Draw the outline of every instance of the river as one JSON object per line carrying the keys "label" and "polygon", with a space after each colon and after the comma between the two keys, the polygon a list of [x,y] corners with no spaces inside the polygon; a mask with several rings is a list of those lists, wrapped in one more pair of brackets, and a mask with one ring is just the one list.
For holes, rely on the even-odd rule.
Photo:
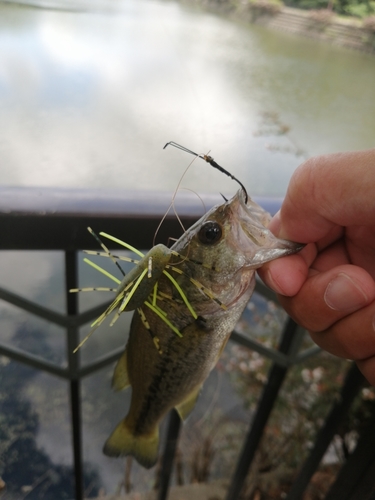
{"label": "river", "polygon": [[[173,190],[191,158],[182,152],[161,149],[167,141],[174,140],[200,153],[210,152],[217,162],[235,174],[254,195],[283,195],[292,172],[306,156],[343,150],[369,148],[375,144],[375,57],[253,25],[244,24],[173,1],[147,0],[120,0],[109,2],[64,2],[65,9],[53,9],[60,4],[50,0],[48,10],[0,4],[0,123],[1,183],[9,185],[84,187],[109,187],[121,189],[150,189]],[[230,181],[198,161],[191,169],[183,185],[201,191],[233,190]]]}

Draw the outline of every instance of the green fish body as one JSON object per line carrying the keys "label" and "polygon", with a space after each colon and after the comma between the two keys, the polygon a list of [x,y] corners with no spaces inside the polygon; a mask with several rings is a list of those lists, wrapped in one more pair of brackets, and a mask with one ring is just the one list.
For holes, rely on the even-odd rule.
{"label": "green fish body", "polygon": [[[195,318],[186,306],[176,288],[165,275],[161,274],[158,280],[158,303],[168,319],[182,335],[180,339],[152,309],[142,307],[150,329],[136,312],[133,317],[127,346],[115,369],[113,380],[114,390],[122,390],[130,385],[132,389],[131,405],[127,416],[120,422],[104,445],[104,453],[112,457],[131,455],[144,467],[151,468],[158,459],[159,425],[164,416],[174,407],[184,420],[193,408],[203,383],[217,362],[232,332],[253,292],[255,284],[255,270],[268,261],[299,251],[302,245],[276,238],[266,227],[270,216],[258,205],[250,199],[245,203],[245,195],[241,189],[231,200],[213,208],[183,234],[171,249],[168,272],[176,279],[196,314]],[[150,331],[158,339],[159,351],[155,346]]]}

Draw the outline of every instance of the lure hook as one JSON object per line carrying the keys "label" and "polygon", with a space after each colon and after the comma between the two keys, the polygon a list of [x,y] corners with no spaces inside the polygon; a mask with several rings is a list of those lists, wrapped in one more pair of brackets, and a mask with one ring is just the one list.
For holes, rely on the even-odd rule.
{"label": "lure hook", "polygon": [[228,171],[219,165],[214,160],[210,155],[202,155],[198,154],[187,148],[173,141],[169,141],[171,142],[166,143],[163,149],[170,145],[176,148],[193,155],[200,158],[204,160],[212,166],[228,176],[233,180],[237,182],[241,187],[245,195],[245,203],[247,204],[248,199],[248,195],[246,190],[243,184],[234,176]]}

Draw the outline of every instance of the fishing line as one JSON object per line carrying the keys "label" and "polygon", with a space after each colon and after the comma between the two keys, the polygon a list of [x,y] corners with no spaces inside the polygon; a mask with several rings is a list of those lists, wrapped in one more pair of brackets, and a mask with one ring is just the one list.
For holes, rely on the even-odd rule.
{"label": "fishing line", "polygon": [[[171,208],[174,207],[174,204],[177,193],[180,187],[182,181],[185,175],[194,161],[195,161],[195,157],[188,165],[180,178],[180,179],[173,194],[171,202],[165,214],[161,220],[155,232],[153,240],[153,246],[155,246],[155,243],[156,237],[161,227]],[[183,225],[181,220],[176,212],[175,208],[174,212],[180,225],[181,225],[183,232],[187,231]],[[163,149],[165,149],[165,145]]]}

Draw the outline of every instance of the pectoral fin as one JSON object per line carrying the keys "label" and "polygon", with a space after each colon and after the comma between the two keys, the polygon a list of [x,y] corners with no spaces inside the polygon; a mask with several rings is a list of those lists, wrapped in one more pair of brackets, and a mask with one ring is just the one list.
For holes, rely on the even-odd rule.
{"label": "pectoral fin", "polygon": [[179,415],[181,419],[182,420],[186,420],[186,419],[189,415],[193,409],[195,405],[201,389],[201,385],[200,385],[192,391],[180,404],[175,407],[175,408]]}
{"label": "pectoral fin", "polygon": [[130,386],[130,383],[128,375],[127,364],[127,348],[121,356],[118,361],[114,370],[112,381],[112,389],[116,391],[123,390]]}

